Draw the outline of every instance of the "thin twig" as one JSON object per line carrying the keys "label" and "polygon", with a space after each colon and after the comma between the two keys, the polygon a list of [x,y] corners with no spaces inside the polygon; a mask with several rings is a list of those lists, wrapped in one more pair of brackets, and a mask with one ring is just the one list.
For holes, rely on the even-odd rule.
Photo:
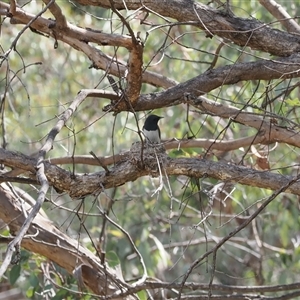
{"label": "thin twig", "polygon": [[129,241],[134,251],[137,255],[138,256],[143,269],[143,276],[137,281],[133,284],[132,283],[132,287],[134,287],[143,283],[144,283],[147,278],[147,269],[142,256],[137,248],[134,243],[131,237],[127,231],[122,227],[111,219],[107,214],[103,214],[104,218],[105,218],[113,225],[118,228],[121,232],[125,234]]}
{"label": "thin twig", "polygon": [[296,182],[300,179],[300,173],[299,175],[295,177],[277,191],[272,194],[267,200],[263,202],[259,208],[245,221],[239,226],[229,234],[226,236],[219,242],[210,250],[208,251],[199,258],[194,261],[191,265],[188,270],[185,274],[183,279],[181,283],[181,286],[177,299],[180,300],[183,288],[187,279],[191,273],[199,264],[203,259],[207,257],[211,254],[215,255],[217,250],[227,241],[232,237],[234,236],[252,222],[270,203],[279,195],[283,192],[284,192]]}
{"label": "thin twig", "polygon": [[18,248],[24,236],[28,230],[33,220],[38,213],[45,199],[49,186],[48,180],[45,174],[45,167],[44,160],[47,153],[52,149],[55,137],[65,125],[69,118],[71,117],[78,107],[86,97],[86,93],[79,93],[67,110],[62,114],[55,126],[51,129],[43,146],[40,150],[37,158],[36,169],[36,175],[38,182],[42,185],[39,191],[37,200],[30,213],[26,219],[23,225],[13,241],[9,243],[5,256],[3,263],[0,268],[0,279],[4,273],[7,269],[11,261],[14,250]]}

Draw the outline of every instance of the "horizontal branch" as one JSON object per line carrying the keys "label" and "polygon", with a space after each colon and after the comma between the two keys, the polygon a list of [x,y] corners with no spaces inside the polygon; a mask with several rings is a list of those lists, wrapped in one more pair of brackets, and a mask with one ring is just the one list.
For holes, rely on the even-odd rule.
{"label": "horizontal branch", "polygon": [[[193,22],[194,26],[198,27],[205,31],[209,37],[215,35],[230,40],[237,45],[244,47],[247,46],[253,49],[265,52],[278,56],[287,56],[300,51],[300,37],[289,33],[271,28],[265,24],[253,18],[246,19],[237,17],[230,11],[213,9],[209,6],[193,1],[171,0],[172,1],[150,0],[118,0],[114,0],[114,7],[120,10],[125,9],[133,10],[142,9],[150,13],[154,12],[158,15],[175,19],[181,22]],[[76,0],[76,2],[82,5],[89,5],[107,8],[111,8],[110,0]]]}
{"label": "horizontal branch", "polygon": [[[119,162],[107,172],[103,171],[89,174],[73,174],[63,169],[49,163],[45,161],[45,173],[50,183],[56,190],[67,193],[73,198],[78,198],[86,196],[90,194],[97,194],[103,190],[122,185],[128,182],[134,181],[143,176],[149,175],[155,177],[159,176],[159,169],[152,149],[144,149],[144,160],[145,168],[141,168],[140,153],[141,143],[135,143],[128,154],[123,156]],[[295,177],[274,173],[267,171],[260,171],[247,167],[230,164],[223,162],[214,162],[206,159],[190,158],[170,158],[164,153],[159,153],[160,160],[162,163],[162,167],[167,175],[182,175],[199,178],[208,177],[227,182],[236,183],[265,189],[276,190],[290,182]],[[15,153],[4,149],[0,149],[0,162],[6,166],[19,168],[30,172],[35,173],[35,159],[24,155]],[[285,191],[289,193],[300,195],[300,183],[297,182]]]}
{"label": "horizontal branch", "polygon": [[[244,147],[249,147],[250,145],[263,144],[269,144],[272,142],[264,139],[266,138],[261,135],[256,135],[248,137],[227,141],[212,139],[184,139],[180,140],[174,139],[168,141],[162,142],[166,150],[178,149],[193,148],[200,148],[212,150],[222,151],[222,152],[235,150]],[[129,155],[129,152],[124,152],[112,156],[98,157],[98,161],[90,155],[82,155],[62,157],[53,158],[49,159],[49,162],[56,165],[71,164],[83,164],[88,165],[99,166],[99,159],[102,166],[107,166],[115,164],[124,159]],[[19,174],[12,171],[3,175],[10,176],[15,176]]]}
{"label": "horizontal branch", "polygon": [[[217,284],[198,284],[194,282],[185,282],[184,289],[192,291],[209,291],[207,290],[219,291],[235,293],[252,293],[256,292],[259,293],[278,292],[295,290],[299,290],[300,284],[299,282],[294,283],[290,284],[257,286],[244,286]],[[145,287],[150,288],[178,289],[180,288],[180,283],[159,282],[150,280],[145,283],[144,289]],[[137,291],[141,290],[138,286],[135,290]]]}
{"label": "horizontal branch", "polygon": [[230,106],[226,106],[209,100],[203,97],[200,97],[192,101],[193,105],[198,108],[205,113],[221,117],[222,118],[230,119],[235,122],[257,129],[259,131],[260,141],[264,144],[272,143],[276,142],[288,144],[292,146],[300,147],[300,135],[298,130],[294,130],[286,127],[282,127],[272,122],[271,118],[263,115],[255,114],[240,110],[234,107]]}

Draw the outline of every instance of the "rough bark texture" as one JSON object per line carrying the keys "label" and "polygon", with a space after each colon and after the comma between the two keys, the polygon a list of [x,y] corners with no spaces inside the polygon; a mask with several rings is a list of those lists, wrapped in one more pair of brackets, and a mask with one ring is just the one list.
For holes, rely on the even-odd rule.
{"label": "rough bark texture", "polygon": [[[130,151],[123,155],[121,160],[107,172],[103,171],[90,174],[77,174],[75,175],[45,161],[45,173],[51,185],[59,192],[66,192],[73,198],[81,198],[91,194],[97,195],[102,191],[113,187],[120,186],[128,182],[134,181],[143,176],[149,175],[155,177],[161,176],[157,163],[157,159],[153,149],[145,150],[144,148],[143,167],[141,157],[141,143],[135,143]],[[213,178],[226,182],[230,182],[268,189],[276,190],[285,185],[294,178],[291,176],[286,176],[266,171],[261,171],[255,170],[249,167],[238,166],[224,162],[214,162],[210,160],[194,158],[170,158],[160,150],[156,153],[161,161],[161,167],[165,174],[170,175],[182,175],[199,178],[207,176]],[[25,171],[30,171],[34,177],[35,160],[31,158],[1,149],[0,154],[0,163],[4,162],[7,166],[20,168]],[[300,195],[300,183],[296,183],[285,191],[293,194]]]}
{"label": "rough bark texture", "polygon": [[[88,288],[98,295],[111,295],[120,289],[122,285],[126,291],[128,285],[120,279],[119,274],[107,266],[101,265],[100,260],[97,256],[81,246],[74,240],[56,228],[50,220],[38,214],[27,233],[29,237],[25,237],[22,242],[22,247],[28,250],[42,255],[48,258],[62,267],[72,274],[77,267],[78,280],[84,282]],[[21,204],[12,191],[3,182],[0,186],[0,199],[1,203],[0,218],[7,223],[12,234],[18,231],[25,221],[26,217],[23,212]],[[93,268],[93,275],[89,272],[78,272],[78,268],[84,268]],[[31,207],[26,206],[27,212],[30,211]],[[132,299],[130,296],[126,299]],[[121,297],[115,299],[124,299]]]}
{"label": "rough bark texture", "polygon": [[[142,1],[127,1],[118,0],[113,1],[115,8],[121,10],[127,8],[132,10],[136,10],[142,8],[146,11],[154,11],[158,14],[174,19],[181,22],[194,22],[194,25],[204,30],[210,38],[215,35],[225,38],[242,47],[250,47],[251,49],[258,50],[279,56],[287,56],[300,51],[300,40],[299,36],[273,29],[255,19],[245,19],[234,16],[230,11],[213,9],[203,4],[190,0],[182,0],[162,1],[158,0]],[[102,0],[98,1],[90,0],[77,0],[76,2],[83,5],[92,5],[110,8],[111,4],[109,0]]]}
{"label": "rough bark texture", "polygon": [[[11,25],[22,24],[35,32],[50,36],[56,48],[59,43],[64,43],[83,53],[90,59],[93,68],[100,69],[119,78],[126,76],[127,85],[123,91],[113,93],[97,90],[83,90],[76,96],[69,108],[61,115],[57,124],[50,133],[46,142],[40,152],[44,158],[47,152],[51,150],[55,137],[85,99],[92,96],[110,99],[112,103],[103,110],[116,113],[123,111],[142,111],[184,104],[188,104],[200,112],[254,128],[257,134],[234,141],[200,140],[171,141],[165,145],[167,149],[178,147],[201,147],[226,151],[256,144],[284,143],[300,148],[300,136],[298,130],[279,126],[270,115],[254,114],[244,110],[208,100],[203,95],[221,87],[245,81],[296,78],[300,77],[300,36],[271,28],[255,19],[245,19],[234,16],[230,8],[217,10],[192,0],[174,0],[170,1],[154,0],[78,0],[74,2],[83,5],[91,5],[112,9],[129,31],[129,35],[121,34],[109,34],[92,28],[83,28],[69,23],[59,6],[59,1],[52,4],[49,0],[44,0],[55,20],[33,15],[18,7],[13,0],[8,4],[0,0],[0,14],[10,19]],[[59,193],[66,192],[73,198],[83,198],[89,195],[97,195],[106,190],[138,179],[143,176],[159,177],[173,175],[194,178],[210,177],[224,183],[240,184],[277,191],[300,195],[300,184],[293,175],[283,175],[269,171],[259,171],[249,167],[197,157],[181,158],[170,158],[162,147],[152,147],[142,148],[142,143],[135,143],[128,152],[117,154],[111,157],[98,159],[72,157],[38,161],[44,166],[44,173],[49,183]],[[179,83],[158,73],[143,70],[143,44],[137,33],[132,31],[129,25],[118,12],[126,9],[158,14],[173,21],[189,24],[204,31],[209,39],[220,38],[224,41],[240,46],[242,51],[257,50],[251,62],[226,65],[204,71],[199,70],[199,75],[184,82]],[[44,217],[38,215],[30,227],[27,237],[22,240],[22,247],[47,257],[74,275],[80,283],[84,283],[90,290],[106,299],[135,299],[136,287],[128,285],[119,273],[100,263],[99,258],[63,233]],[[37,178],[37,159],[26,155],[0,148],[0,163],[12,170],[0,176],[0,182],[7,181],[39,184]],[[9,188],[2,183],[0,187],[0,199],[1,203],[0,216],[8,225],[12,234],[16,234],[25,221],[26,217],[18,200]],[[100,166],[97,172],[85,174],[74,174],[55,164],[80,162]],[[128,51],[128,63],[106,55],[99,47],[122,47]],[[142,82],[165,89],[155,93],[141,94]],[[9,51],[2,56],[6,59],[17,43],[17,38]],[[258,51],[270,54],[269,58],[263,58]],[[255,216],[244,221],[251,223]],[[224,242],[233,236],[233,234],[224,238]],[[242,224],[235,233],[243,229]],[[181,286],[176,286],[177,290],[181,291]],[[199,262],[195,261],[193,265],[196,267]]]}

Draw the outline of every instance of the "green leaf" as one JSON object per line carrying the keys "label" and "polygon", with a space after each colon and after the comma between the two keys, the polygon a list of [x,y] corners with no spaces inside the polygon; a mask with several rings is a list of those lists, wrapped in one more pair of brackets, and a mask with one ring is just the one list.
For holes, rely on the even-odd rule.
{"label": "green leaf", "polygon": [[29,287],[26,292],[26,297],[29,298],[33,298],[35,291],[36,290],[32,287]]}
{"label": "green leaf", "polygon": [[287,105],[292,106],[300,106],[300,102],[298,98],[293,98],[295,99],[286,99],[285,102]]}
{"label": "green leaf", "polygon": [[29,281],[32,287],[37,288],[39,285],[39,280],[37,276],[33,273],[32,273],[29,279]]}
{"label": "green leaf", "polygon": [[185,155],[183,150],[179,149],[180,150],[174,150],[169,152],[169,156],[172,158],[178,157],[179,156],[183,156]]}
{"label": "green leaf", "polygon": [[9,274],[9,279],[11,284],[14,285],[19,277],[20,277],[21,267],[19,263],[18,265],[14,265],[11,270]]}
{"label": "green leaf", "polygon": [[284,253],[283,253],[279,255],[281,256],[280,257],[282,262],[285,266],[289,267],[292,261],[292,255]]}
{"label": "green leaf", "polygon": [[118,265],[120,265],[120,261],[118,256],[117,255],[114,251],[110,251],[106,253],[106,258],[109,265],[109,266],[113,268],[117,266]]}
{"label": "green leaf", "polygon": [[140,291],[137,293],[139,300],[147,300],[148,298],[147,297],[147,293],[143,290],[141,291]]}

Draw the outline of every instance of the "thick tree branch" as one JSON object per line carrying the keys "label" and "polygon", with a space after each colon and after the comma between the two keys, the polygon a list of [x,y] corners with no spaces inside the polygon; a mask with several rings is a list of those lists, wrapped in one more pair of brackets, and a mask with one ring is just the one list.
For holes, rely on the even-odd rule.
{"label": "thick tree branch", "polygon": [[216,69],[206,71],[198,76],[179,84],[174,87],[162,92],[141,95],[135,109],[136,111],[149,110],[176,105],[187,102],[185,95],[187,93],[196,96],[200,96],[209,92],[219,87],[239,83],[237,82],[252,80],[265,80],[289,78],[293,78],[300,77],[300,54],[294,54],[289,57],[276,59],[277,60],[259,60],[255,62],[245,63],[238,63],[228,66],[220,67]]}
{"label": "thick tree branch", "polygon": [[[59,27],[55,28],[55,21],[40,17],[29,26],[37,31],[51,36],[56,40],[61,40],[75,49],[84,53],[92,62],[94,67],[100,69],[104,70],[117,77],[124,76],[127,69],[126,63],[116,62],[115,60],[89,44],[89,43],[93,43],[103,46],[126,47],[130,52],[133,48],[131,38],[125,35],[109,34],[103,33],[102,31],[82,28],[69,23],[62,29]],[[142,75],[142,82],[161,87],[167,88],[177,85],[176,81],[170,79],[165,76],[149,71],[144,71]],[[27,24],[36,16],[25,11],[17,7],[15,13],[11,16],[11,23],[16,24]],[[0,1],[1,9],[0,11],[1,15],[7,15],[11,6],[6,3]]]}
{"label": "thick tree branch", "polygon": [[[53,261],[72,274],[77,267],[82,266],[88,266],[93,269],[94,273],[81,272],[82,279],[88,287],[97,295],[109,295],[119,291],[121,286],[123,290],[127,290],[128,286],[115,271],[111,269],[106,265],[101,265],[100,259],[88,250],[79,245],[77,241],[74,240],[56,228],[52,222],[41,215],[39,213],[29,228],[27,235],[22,241],[22,247],[32,252],[38,253]],[[1,203],[0,218],[9,226],[12,233],[17,232],[26,220],[26,217],[23,213],[21,205],[10,190],[2,184],[0,186],[0,195]],[[32,208],[26,208],[30,211]],[[127,299],[135,299],[130,297]]]}
{"label": "thick tree branch", "polygon": [[142,84],[142,77],[143,55],[143,47],[142,43],[138,40],[137,39],[136,43],[130,53],[129,52],[128,71],[127,80],[126,95],[131,104],[131,108],[135,106],[139,97]]}
{"label": "thick tree branch", "polygon": [[[142,8],[150,13],[153,11],[162,16],[172,18],[182,22],[195,22],[196,26],[206,31],[209,36],[214,35],[230,40],[236,44],[243,47],[247,46],[253,49],[258,50],[279,56],[287,56],[300,51],[300,37],[296,35],[290,34],[279,30],[273,29],[255,19],[247,19],[239,18],[225,11],[217,10],[203,4],[194,1],[174,0],[170,1],[152,0],[145,0],[141,2],[140,0],[115,0],[114,5],[118,10],[123,9],[136,10]],[[88,5],[99,6],[107,8],[111,8],[109,0],[101,0],[97,1],[91,0],[76,0],[76,2],[82,5]]]}
{"label": "thick tree branch", "polygon": [[[109,173],[103,171],[90,174],[73,174],[45,161],[45,173],[50,183],[59,191],[68,193],[72,198],[80,198],[92,194],[98,194],[103,188],[107,189],[125,184],[127,182],[134,181],[143,176],[149,175],[155,177],[160,176],[156,158],[151,154],[151,150],[144,150],[144,157],[145,169],[140,169],[140,143],[136,143],[132,147],[128,155],[124,155],[123,158],[115,167],[111,168]],[[198,178],[209,177],[226,182],[232,182],[264,189],[276,190],[287,183],[294,177],[282,175],[268,171],[260,171],[252,169],[248,167],[238,166],[222,162],[214,162],[206,159],[190,158],[178,158],[172,159],[161,153],[162,167],[165,171],[167,175],[183,175]],[[0,149],[0,163],[10,167],[16,167],[31,172],[34,176],[36,160],[32,158],[3,149]],[[300,195],[300,183],[297,182],[285,191],[289,193]]]}
{"label": "thick tree branch", "polygon": [[[31,24],[32,28],[46,34],[50,35],[55,38],[63,40],[64,36],[68,36],[83,41],[97,44],[102,46],[111,45],[109,46],[124,47],[130,50],[132,47],[131,38],[125,35],[112,34],[108,34],[101,32],[103,31],[82,28],[69,23],[67,23],[67,27],[62,30],[60,28],[56,32],[55,25],[55,21],[41,17],[40,17]],[[27,12],[21,8],[17,7],[14,15],[9,15],[13,24],[26,24],[32,20],[36,15]],[[9,11],[10,5],[2,1],[1,2],[1,10],[5,10]]]}
{"label": "thick tree branch", "polygon": [[113,12],[117,15],[123,24],[127,29],[131,37],[132,43],[132,49],[129,49],[128,70],[128,74],[126,74],[126,78],[127,82],[125,99],[126,101],[122,104],[126,103],[129,108],[131,109],[135,106],[139,96],[142,84],[142,78],[143,56],[143,45],[138,35],[135,34],[127,21],[123,16],[114,6],[112,0],[110,0],[112,7]]}
{"label": "thick tree branch", "polygon": [[[221,151],[230,151],[238,149],[242,147],[248,147],[251,145],[262,144],[266,143],[267,144],[273,143],[269,140],[266,140],[264,135],[255,135],[253,136],[227,141],[211,139],[183,139],[181,140],[173,139],[169,141],[163,142],[163,144],[166,150],[188,148],[200,148]],[[71,164],[81,164],[99,166],[99,162],[89,155],[82,155],[78,156],[74,156],[51,158],[49,162],[56,165]],[[122,152],[124,153],[117,154],[113,156],[99,157],[97,158],[101,160],[101,166],[108,166],[118,162],[124,159],[129,155],[129,152]],[[6,176],[15,176],[19,174],[11,171],[4,174]]]}

